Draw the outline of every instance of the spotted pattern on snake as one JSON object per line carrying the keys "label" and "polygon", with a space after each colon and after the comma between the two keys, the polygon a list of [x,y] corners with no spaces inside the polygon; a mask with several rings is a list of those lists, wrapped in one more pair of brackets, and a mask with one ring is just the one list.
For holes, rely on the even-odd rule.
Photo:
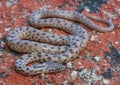
{"label": "spotted pattern on snake", "polygon": [[[29,23],[32,27],[24,27],[26,26],[16,28],[10,31],[7,37],[8,46],[13,50],[19,52],[26,53],[28,54],[25,54],[18,59],[17,60],[15,64],[16,71],[17,71],[22,74],[27,75],[35,75],[41,73],[47,73],[56,72],[60,71],[65,70],[66,66],[62,64],[64,64],[74,59],[79,56],[80,51],[85,47],[88,40],[88,36],[87,32],[83,28],[78,25],[74,24],[69,20],[76,21],[82,23],[87,26],[93,29],[98,31],[103,32],[111,31],[114,27],[113,23],[109,20],[105,20],[100,18],[92,17],[86,15],[86,16],[77,12],[75,12],[64,10],[43,10],[35,12],[34,12],[30,14],[28,21]],[[71,35],[58,35],[46,32],[36,29],[34,28],[40,28],[43,27],[47,27],[58,28],[65,31]],[[104,22],[105,23],[106,23],[110,26],[106,28],[95,25],[89,18]],[[29,62],[30,63],[37,61],[40,63],[39,64],[35,64],[31,66],[28,66]]]}

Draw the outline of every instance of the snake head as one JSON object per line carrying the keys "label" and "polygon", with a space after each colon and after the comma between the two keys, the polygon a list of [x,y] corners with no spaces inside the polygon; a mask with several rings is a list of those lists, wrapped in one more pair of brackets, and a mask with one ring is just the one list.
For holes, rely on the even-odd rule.
{"label": "snake head", "polygon": [[47,73],[60,72],[60,71],[65,70],[66,66],[59,63],[50,62],[46,62],[47,67],[46,68],[46,73]]}

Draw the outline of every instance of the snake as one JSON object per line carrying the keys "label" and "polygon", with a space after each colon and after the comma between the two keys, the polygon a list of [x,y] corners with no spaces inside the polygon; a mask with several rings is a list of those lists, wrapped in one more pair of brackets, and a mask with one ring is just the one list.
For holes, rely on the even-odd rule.
{"label": "snake", "polygon": [[[23,26],[17,27],[13,29],[8,33],[7,38],[7,43],[9,48],[14,51],[24,53],[21,57],[17,59],[15,63],[15,67],[16,71],[24,75],[34,75],[42,73],[51,73],[58,72],[62,71],[66,69],[66,67],[64,64],[77,58],[79,55],[81,51],[85,47],[88,40],[88,34],[86,30],[79,25],[73,22],[78,22],[83,24],[97,31],[102,32],[107,32],[113,30],[114,26],[111,20],[108,20],[96,17],[86,15],[81,13],[65,10],[39,10],[41,11],[37,11],[30,14],[28,18],[28,22],[30,26]],[[42,28],[46,27],[57,28],[66,32],[70,34],[66,35],[59,35],[52,33],[44,31],[37,28]],[[89,19],[94,19],[98,21],[101,21],[109,25],[109,27],[104,27],[96,25],[92,20]],[[33,65],[30,64],[34,63],[33,64]]]}

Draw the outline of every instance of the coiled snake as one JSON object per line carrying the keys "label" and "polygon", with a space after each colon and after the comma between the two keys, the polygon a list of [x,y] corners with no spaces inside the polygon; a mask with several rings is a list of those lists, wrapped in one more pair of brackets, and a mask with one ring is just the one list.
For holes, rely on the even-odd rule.
{"label": "coiled snake", "polygon": [[[17,60],[15,64],[15,67],[17,71],[25,75],[33,75],[41,73],[46,73],[57,72],[65,69],[66,68],[63,64],[76,58],[79,54],[81,50],[85,47],[86,43],[88,40],[88,36],[87,32],[83,28],[78,25],[71,23],[73,22],[67,21],[70,20],[80,22],[89,27],[98,31],[104,32],[111,31],[114,27],[114,26],[110,20],[104,20],[100,18],[86,16],[77,12],[75,12],[64,10],[43,10],[35,12],[31,14],[30,15],[28,21],[30,25],[37,28],[44,27],[56,27],[65,31],[71,34],[72,35],[59,35],[59,36],[55,34],[49,33],[30,27],[19,27],[14,29],[10,31],[7,37],[8,46],[13,50],[19,52],[28,53],[26,54],[25,54],[18,59]],[[108,24],[110,26],[107,28],[105,28],[95,25],[89,18],[95,19],[99,21],[103,21],[103,22]],[[35,64],[31,66],[28,66],[29,62],[30,63],[35,61],[39,61],[41,63],[39,64]],[[68,19],[68,20],[66,20],[64,19]]]}

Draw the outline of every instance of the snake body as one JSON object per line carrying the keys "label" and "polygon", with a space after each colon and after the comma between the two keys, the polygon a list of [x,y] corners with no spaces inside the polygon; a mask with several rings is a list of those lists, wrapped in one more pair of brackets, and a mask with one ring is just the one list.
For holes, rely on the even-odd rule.
{"label": "snake body", "polygon": [[[18,52],[28,53],[26,54],[25,54],[18,59],[17,60],[15,64],[15,67],[17,71],[25,75],[33,75],[41,73],[46,73],[57,72],[65,69],[66,68],[63,64],[76,58],[79,54],[82,49],[86,46],[86,42],[88,41],[88,36],[87,32],[83,28],[78,25],[74,24],[67,20],[71,20],[83,23],[84,24],[89,27],[94,29],[98,31],[104,32],[111,31],[114,27],[114,26],[111,21],[107,20],[104,20],[100,18],[98,18],[86,16],[77,12],[75,12],[64,10],[42,10],[40,11],[35,12],[31,14],[30,15],[28,21],[31,26],[34,26],[32,27],[24,27],[26,26],[16,28],[10,31],[7,37],[8,46],[13,50],[14,50]],[[69,33],[71,34],[69,35],[58,35],[46,32],[33,28],[34,27],[38,28],[45,27],[56,27]],[[89,18],[95,19],[106,23],[110,26],[107,28],[105,28],[95,25]],[[35,64],[31,66],[27,65],[30,63],[35,61],[37,61],[41,64]]]}

